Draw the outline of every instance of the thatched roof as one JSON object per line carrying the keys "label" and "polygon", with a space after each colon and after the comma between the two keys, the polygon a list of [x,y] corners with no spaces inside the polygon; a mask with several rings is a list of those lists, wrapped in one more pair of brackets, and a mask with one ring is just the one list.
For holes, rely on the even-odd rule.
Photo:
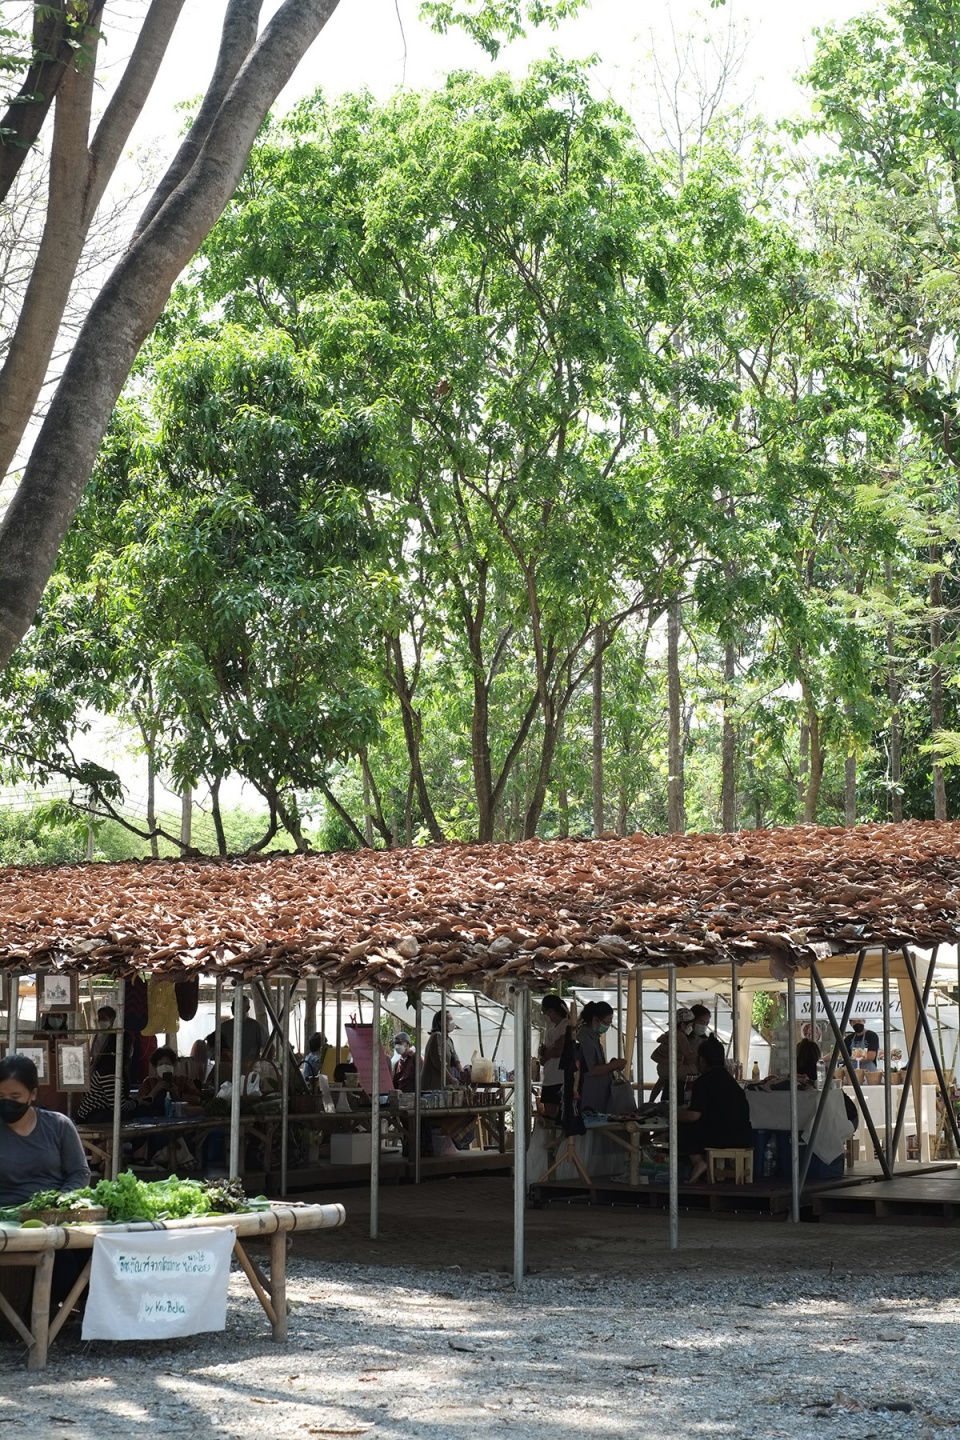
{"label": "thatched roof", "polygon": [[337,986],[376,985],[386,988],[488,983],[522,977],[537,985],[596,978],[635,964],[696,964],[769,959],[777,974],[822,954],[878,944],[930,946],[960,939],[960,823],[910,823],[842,828],[802,827],[734,834],[467,845],[223,860],[179,860],[0,869],[0,968],[28,970],[53,966],[94,974],[205,972],[318,976]]}

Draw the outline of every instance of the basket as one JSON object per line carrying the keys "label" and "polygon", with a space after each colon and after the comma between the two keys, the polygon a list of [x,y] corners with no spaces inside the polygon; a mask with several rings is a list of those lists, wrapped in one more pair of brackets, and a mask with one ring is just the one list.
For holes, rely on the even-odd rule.
{"label": "basket", "polygon": [[46,1225],[61,1225],[67,1223],[101,1223],[109,1217],[106,1207],[92,1206],[80,1209],[54,1208],[37,1211],[22,1207],[20,1213],[21,1221],[30,1219],[42,1221]]}

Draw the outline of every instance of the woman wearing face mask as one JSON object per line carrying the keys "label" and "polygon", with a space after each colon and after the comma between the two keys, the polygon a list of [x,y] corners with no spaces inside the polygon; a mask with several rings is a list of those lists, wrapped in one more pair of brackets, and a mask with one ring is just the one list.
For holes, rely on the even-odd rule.
{"label": "woman wearing face mask", "polygon": [[176,1073],[177,1055],[171,1047],[161,1046],[152,1054],[150,1064],[150,1072],[139,1088],[138,1099],[141,1106],[162,1114],[167,1096],[175,1103],[200,1104],[200,1093],[194,1081],[187,1076]]}
{"label": "woman wearing face mask", "polygon": [[[681,1007],[676,1015],[677,1057],[677,1071],[681,1095],[687,1082],[698,1074],[697,1055],[698,1043],[693,1039],[694,1021],[694,1010]],[[669,1095],[668,1083],[669,1077],[669,1031],[658,1036],[658,1043],[651,1057],[657,1069],[658,1081],[650,1096],[651,1104],[659,1099],[666,1101]]]}
{"label": "woman wearing face mask", "polygon": [[582,1011],[578,1035],[583,1071],[581,1094],[582,1111],[600,1114],[609,1113],[613,1073],[623,1067],[626,1062],[622,1057],[607,1060],[603,1047],[602,1038],[609,1029],[613,1016],[613,1009],[607,1002],[588,1002]]}
{"label": "woman wearing face mask", "polygon": [[62,1113],[34,1108],[40,1087],[36,1067],[26,1056],[12,1054],[0,1061],[0,1205],[7,1206],[24,1203],[39,1190],[53,1189],[65,1192],[86,1186],[91,1178],[79,1135],[72,1121]]}

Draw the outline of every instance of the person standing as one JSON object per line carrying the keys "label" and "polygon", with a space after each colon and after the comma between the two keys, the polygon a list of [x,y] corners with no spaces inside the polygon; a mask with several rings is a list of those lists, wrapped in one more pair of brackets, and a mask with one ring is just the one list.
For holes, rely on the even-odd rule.
{"label": "person standing", "polygon": [[421,1079],[422,1090],[437,1090],[459,1083],[462,1071],[460,1061],[449,1032],[459,1028],[448,1016],[444,1028],[442,1012],[437,1011],[433,1018],[430,1035],[425,1045]]}
{"label": "person standing", "polygon": [[560,1117],[563,1100],[564,1072],[562,1062],[570,1034],[569,1008],[559,995],[549,993],[540,1003],[546,1026],[539,1054],[541,1065],[541,1102],[545,1116],[555,1121]]}
{"label": "person standing", "polygon": [[859,1015],[853,1018],[851,1031],[844,1038],[844,1042],[852,1058],[856,1050],[864,1052],[855,1062],[861,1070],[875,1072],[878,1068],[879,1038],[876,1032],[866,1028],[864,1017]]}
{"label": "person standing", "polygon": [[584,1007],[577,1036],[581,1052],[583,1071],[581,1094],[582,1111],[608,1115],[609,1110],[614,1072],[622,1068],[626,1062],[621,1056],[608,1060],[605,1055],[602,1037],[609,1031],[613,1017],[613,1008],[606,1002],[590,1002]]}

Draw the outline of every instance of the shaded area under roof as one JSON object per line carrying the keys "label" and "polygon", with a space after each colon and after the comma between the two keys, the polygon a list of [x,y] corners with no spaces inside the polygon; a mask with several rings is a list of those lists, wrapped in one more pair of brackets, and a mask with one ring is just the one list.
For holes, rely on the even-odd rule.
{"label": "shaded area under roof", "polygon": [[871,944],[931,946],[960,938],[960,823],[911,822],[846,828],[800,827],[739,833],[448,846],[329,854],[0,868],[0,968],[26,970],[54,965],[90,974],[125,974],[142,969],[174,977],[185,972],[317,976],[336,986],[414,987],[492,984],[521,977],[536,985],[608,975],[626,966],[768,960],[775,975],[825,954]]}

